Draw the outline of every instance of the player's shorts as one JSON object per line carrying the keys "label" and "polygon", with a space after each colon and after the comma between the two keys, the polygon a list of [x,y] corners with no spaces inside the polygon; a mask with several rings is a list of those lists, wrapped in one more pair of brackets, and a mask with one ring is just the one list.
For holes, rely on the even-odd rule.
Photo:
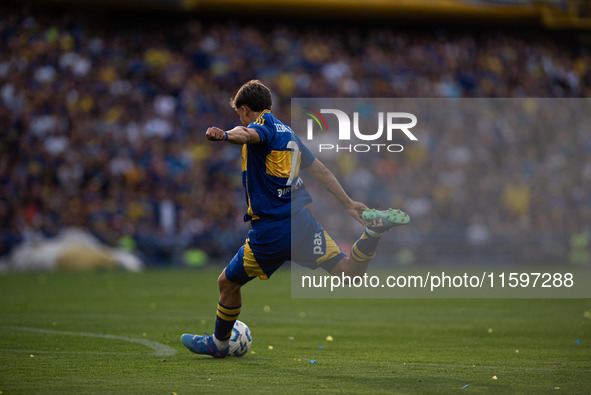
{"label": "player's shorts", "polygon": [[256,277],[267,280],[284,262],[289,261],[314,269],[320,267],[329,272],[346,256],[332,239],[323,229],[308,209],[304,208],[289,218],[264,222],[257,220],[253,222],[253,228],[249,233],[245,243],[240,249],[226,268],[225,275],[227,279],[240,284],[244,284]]}

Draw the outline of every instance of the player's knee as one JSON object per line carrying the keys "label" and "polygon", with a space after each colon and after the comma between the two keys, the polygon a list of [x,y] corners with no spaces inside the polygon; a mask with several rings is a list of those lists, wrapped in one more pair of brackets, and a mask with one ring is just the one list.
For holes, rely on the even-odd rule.
{"label": "player's knee", "polygon": [[220,293],[229,293],[236,292],[240,289],[241,285],[230,280],[225,276],[225,269],[220,275],[218,278],[218,285]]}
{"label": "player's knee", "polygon": [[225,269],[219,276],[217,281],[220,292],[227,288],[228,284],[228,280],[225,275]]}

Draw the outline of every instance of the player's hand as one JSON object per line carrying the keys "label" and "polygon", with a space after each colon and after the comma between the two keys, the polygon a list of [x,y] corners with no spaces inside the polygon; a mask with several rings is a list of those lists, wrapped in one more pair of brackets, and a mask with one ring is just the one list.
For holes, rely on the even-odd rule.
{"label": "player's hand", "polygon": [[354,201],[352,201],[346,209],[349,214],[356,220],[364,226],[365,226],[365,224],[362,217],[363,212],[367,209],[366,205],[362,203]]}
{"label": "player's hand", "polygon": [[213,141],[222,141],[226,140],[226,136],[225,132],[221,129],[217,127],[209,127],[206,132],[206,136],[208,140]]}

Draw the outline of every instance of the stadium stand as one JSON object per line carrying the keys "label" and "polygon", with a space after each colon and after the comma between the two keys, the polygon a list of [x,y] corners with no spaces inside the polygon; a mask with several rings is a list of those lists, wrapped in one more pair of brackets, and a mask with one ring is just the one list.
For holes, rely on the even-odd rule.
{"label": "stadium stand", "polygon": [[[591,53],[571,32],[507,29],[394,28],[387,26],[303,26],[281,21],[261,28],[256,23],[207,19],[192,15],[98,15],[8,3],[0,6],[0,255],[6,255],[19,243],[53,235],[66,226],[86,228],[109,246],[126,242],[150,264],[181,264],[184,250],[201,248],[215,261],[227,260],[242,243],[248,225],[241,222],[244,208],[240,177],[239,151],[233,146],[208,146],[203,133],[212,123],[228,129],[239,121],[227,102],[235,89],[250,78],[259,78],[273,87],[278,117],[289,120],[290,97],[524,97],[583,98],[591,96]],[[471,162],[457,159],[458,153],[443,141],[413,155],[418,163],[379,162],[377,176],[396,178],[394,205],[418,211],[430,220],[418,221],[389,247],[398,252],[403,246],[419,263],[440,255],[459,262],[470,258],[475,244],[503,253],[487,256],[507,262],[567,260],[570,237],[591,223],[591,133],[567,135],[540,130],[539,145],[518,138],[513,155],[500,154],[492,140],[485,172],[471,172]],[[459,209],[448,210],[450,202],[441,168],[432,170],[426,178],[420,176],[420,160],[444,152],[466,185],[487,185],[487,193],[467,187],[465,200],[480,202],[470,215]],[[346,187],[354,194],[361,180],[376,176],[361,164],[354,168],[343,157],[328,166],[340,170]],[[550,250],[539,247],[550,239],[555,243]],[[470,141],[467,136],[457,135],[455,141]],[[529,238],[514,238],[517,230]],[[499,178],[499,174],[515,174],[512,178]],[[341,241],[350,236],[343,231]]]}

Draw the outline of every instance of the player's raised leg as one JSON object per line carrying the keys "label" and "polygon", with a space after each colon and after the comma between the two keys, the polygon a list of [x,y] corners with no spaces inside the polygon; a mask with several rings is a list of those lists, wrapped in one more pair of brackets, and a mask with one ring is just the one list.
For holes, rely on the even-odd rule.
{"label": "player's raised leg", "polygon": [[362,217],[367,229],[377,234],[380,234],[389,230],[394,227],[408,224],[410,222],[410,218],[407,213],[403,212],[402,210],[389,208],[391,209],[385,210],[367,209],[363,212]]}
{"label": "player's raised leg", "polygon": [[370,261],[375,257],[375,252],[382,234],[394,227],[407,224],[410,220],[409,215],[400,210],[390,209],[386,210],[366,209],[363,214],[362,217],[366,227],[363,234],[352,246],[350,256],[340,261],[331,272],[332,275],[338,275],[343,274],[351,276],[363,275],[366,271]]}

